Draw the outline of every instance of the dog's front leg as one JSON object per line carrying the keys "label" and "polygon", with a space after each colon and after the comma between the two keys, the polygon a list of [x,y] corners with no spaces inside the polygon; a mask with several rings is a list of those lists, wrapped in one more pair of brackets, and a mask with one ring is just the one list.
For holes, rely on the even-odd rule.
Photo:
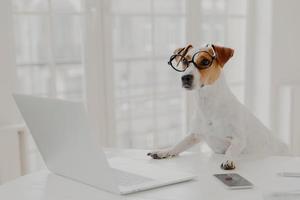
{"label": "dog's front leg", "polygon": [[242,152],[246,145],[245,139],[239,138],[235,138],[231,140],[231,144],[230,145],[226,151],[225,154],[225,158],[226,158],[224,162],[222,162],[221,167],[222,169],[227,170],[231,170],[235,169],[236,165],[234,161],[234,157],[235,158]]}
{"label": "dog's front leg", "polygon": [[154,159],[160,159],[177,156],[178,155],[182,152],[188,149],[201,141],[201,137],[200,134],[196,134],[192,133],[184,138],[183,140],[174,146],[168,149],[149,152],[147,155],[152,157]]}

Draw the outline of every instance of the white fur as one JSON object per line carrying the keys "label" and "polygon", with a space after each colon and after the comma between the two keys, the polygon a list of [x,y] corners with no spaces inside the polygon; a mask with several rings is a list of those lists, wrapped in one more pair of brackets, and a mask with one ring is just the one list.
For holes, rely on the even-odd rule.
{"label": "white fur", "polygon": [[200,78],[200,75],[197,68],[193,65],[192,64],[186,69],[187,70],[183,72],[182,76],[192,74],[194,78],[193,81],[193,83],[191,89],[200,89],[202,84],[203,84],[203,83]]}
{"label": "white fur", "polygon": [[197,104],[193,118],[190,127],[190,134],[183,139],[180,143],[169,149],[151,152],[150,155],[157,154],[158,158],[163,158],[177,155],[203,140],[207,143],[214,152],[224,154],[226,155],[226,160],[232,160],[243,154],[285,155],[289,152],[287,146],[274,137],[270,131],[251,113],[247,109],[247,108],[238,101],[229,88],[221,72],[220,78],[211,85],[207,85],[201,88],[200,74],[194,66],[190,66],[184,74],[193,74],[194,76],[193,90]]}

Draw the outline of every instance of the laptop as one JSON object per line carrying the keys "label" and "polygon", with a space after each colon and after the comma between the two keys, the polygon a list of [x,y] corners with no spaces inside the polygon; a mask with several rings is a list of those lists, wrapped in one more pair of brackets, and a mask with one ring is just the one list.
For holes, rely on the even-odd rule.
{"label": "laptop", "polygon": [[39,97],[17,94],[13,96],[20,111],[39,149],[47,167],[50,171],[56,174],[100,189],[119,194],[127,194],[173,184],[188,181],[196,177],[194,175],[179,171],[161,168],[156,165],[147,164],[147,163],[142,164],[132,159],[115,158],[111,165],[100,145],[96,143],[95,135],[93,135],[89,125],[87,113],[84,104],[80,102],[75,102]]}

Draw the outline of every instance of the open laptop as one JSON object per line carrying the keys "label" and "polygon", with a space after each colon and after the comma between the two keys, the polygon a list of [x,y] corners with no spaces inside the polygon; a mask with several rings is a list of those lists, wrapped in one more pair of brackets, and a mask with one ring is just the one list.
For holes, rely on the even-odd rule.
{"label": "open laptop", "polygon": [[73,102],[54,99],[15,94],[14,98],[21,113],[39,149],[48,169],[54,173],[113,193],[126,194],[181,182],[192,180],[195,176],[187,173],[160,168],[155,165],[136,163],[132,160],[117,162],[116,166],[110,166],[108,161],[101,147],[97,144],[89,126],[86,109],[82,103],[78,102]]}

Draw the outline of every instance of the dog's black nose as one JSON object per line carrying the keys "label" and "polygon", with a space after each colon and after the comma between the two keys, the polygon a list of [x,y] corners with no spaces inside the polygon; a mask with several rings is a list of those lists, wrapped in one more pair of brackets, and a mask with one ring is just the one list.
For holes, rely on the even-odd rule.
{"label": "dog's black nose", "polygon": [[183,83],[186,84],[184,83],[188,84],[192,83],[193,79],[193,75],[189,74],[187,75],[185,75],[181,77],[182,81],[182,83]]}

